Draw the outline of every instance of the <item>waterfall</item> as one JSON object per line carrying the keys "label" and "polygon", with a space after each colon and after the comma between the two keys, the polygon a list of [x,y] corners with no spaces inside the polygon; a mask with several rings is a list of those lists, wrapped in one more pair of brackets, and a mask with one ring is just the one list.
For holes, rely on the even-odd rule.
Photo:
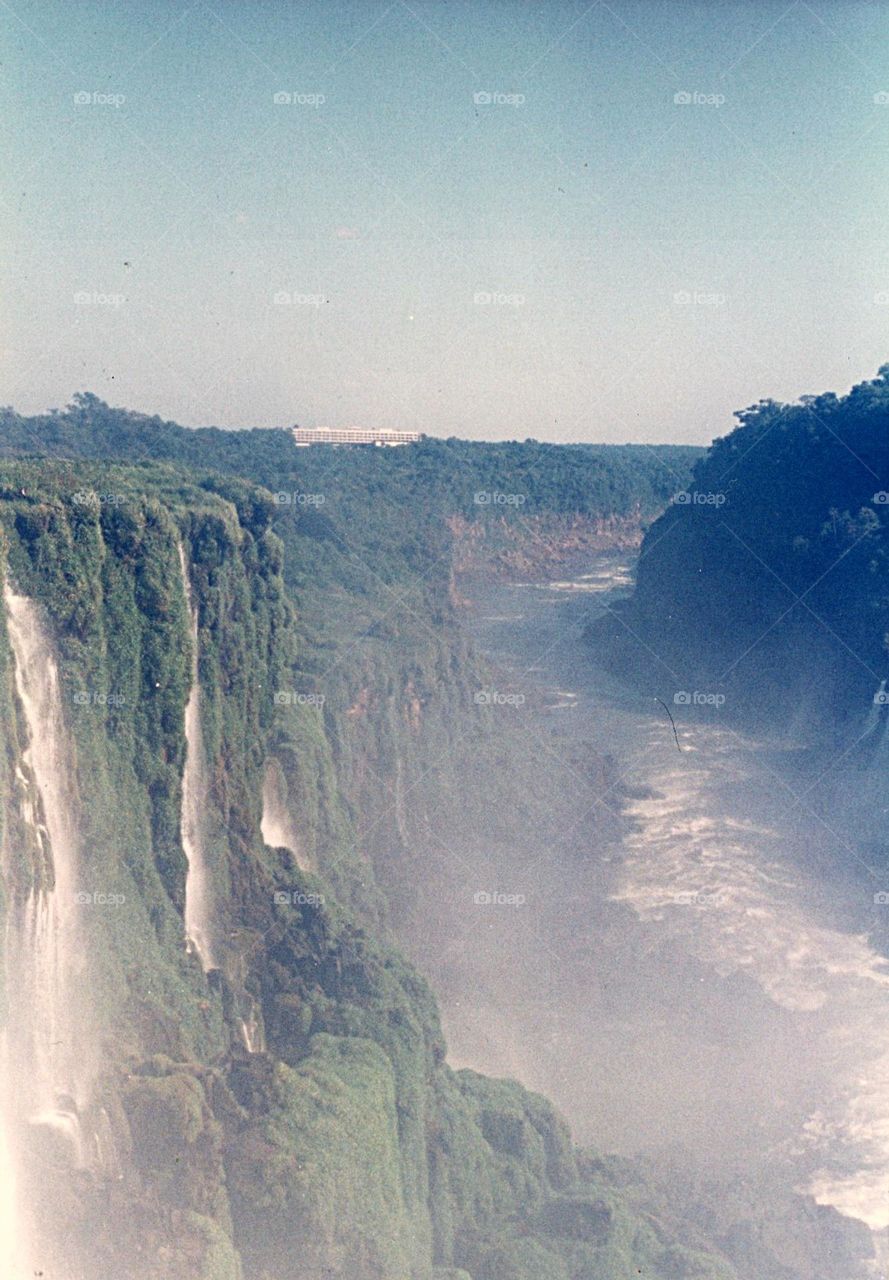
{"label": "waterfall", "polygon": [[287,796],[287,789],[278,760],[271,758],[267,761],[263,780],[261,832],[264,843],[272,848],[286,848],[292,853],[300,870],[313,871],[312,860],[303,852]]}
{"label": "waterfall", "polygon": [[192,645],[191,688],[185,711],[186,756],[182,782],[181,838],[188,865],[185,900],[185,930],[187,947],[197,955],[205,972],[216,967],[214,948],[214,910],[212,881],[207,859],[205,821],[208,793],[201,710],[201,694],[199,682],[199,633],[197,604],[194,599],[185,551],[180,542],[179,554],[183,583],[191,621]]}
{"label": "waterfall", "polygon": [[41,1202],[34,1185],[44,1158],[78,1167],[86,1163],[81,1118],[89,1106],[89,1089],[95,1065],[86,998],[85,957],[78,914],[77,891],[79,865],[73,751],[64,724],[58,666],[35,603],[4,586],[4,602],[14,665],[15,688],[26,720],[28,740],[15,774],[22,821],[30,833],[37,860],[27,897],[20,893],[10,872],[10,850],[4,848],[4,872],[7,896],[4,962],[8,1007],[0,1067],[0,1259],[3,1275],[18,1280],[36,1273],[33,1261],[39,1250],[31,1206]]}
{"label": "waterfall", "polygon": [[262,1053],[266,1051],[265,1033],[260,1007],[254,997],[248,996],[248,1015],[240,1020],[241,1033],[245,1048],[250,1054]]}

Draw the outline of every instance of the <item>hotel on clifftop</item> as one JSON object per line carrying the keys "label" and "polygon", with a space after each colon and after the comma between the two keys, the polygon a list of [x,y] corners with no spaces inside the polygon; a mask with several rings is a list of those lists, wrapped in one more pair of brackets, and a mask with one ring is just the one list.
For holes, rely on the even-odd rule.
{"label": "hotel on clifftop", "polygon": [[384,428],[376,429],[351,427],[337,428],[310,428],[292,427],[292,433],[295,443],[299,446],[308,446],[313,444],[394,446],[417,442],[421,438],[419,432],[408,432]]}

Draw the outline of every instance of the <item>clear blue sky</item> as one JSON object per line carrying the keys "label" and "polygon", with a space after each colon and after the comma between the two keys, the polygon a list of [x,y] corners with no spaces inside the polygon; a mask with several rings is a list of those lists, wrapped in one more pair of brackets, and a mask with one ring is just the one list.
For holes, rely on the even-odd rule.
{"label": "clear blue sky", "polygon": [[76,389],[192,425],[387,425],[470,437],[705,442],[730,427],[732,411],[759,398],[846,388],[889,360],[889,7],[854,3],[678,3],[368,0],[328,3],[0,0],[5,124],[3,401],[31,412],[65,404]]}

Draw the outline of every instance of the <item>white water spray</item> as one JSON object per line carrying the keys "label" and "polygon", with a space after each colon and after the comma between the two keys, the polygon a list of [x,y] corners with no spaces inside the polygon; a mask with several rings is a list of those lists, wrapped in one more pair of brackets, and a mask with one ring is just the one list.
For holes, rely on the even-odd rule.
{"label": "white water spray", "polygon": [[190,614],[193,645],[191,688],[185,712],[186,756],[182,784],[181,838],[188,865],[185,900],[185,929],[187,946],[196,953],[205,972],[216,967],[214,948],[214,912],[212,881],[207,861],[205,823],[208,791],[202,725],[198,662],[199,654],[199,634],[197,605],[193,597],[187,560],[184,549],[180,543],[179,556],[184,588]]}
{"label": "white water spray", "polygon": [[241,1019],[240,1025],[243,1042],[246,1049],[250,1054],[262,1053],[266,1051],[265,1032],[260,1009],[255,999],[251,996],[249,1000],[249,1009],[247,1017]]}
{"label": "white water spray", "polygon": [[3,1276],[18,1280],[32,1275],[39,1252],[25,1171],[35,1156],[47,1151],[77,1167],[85,1163],[84,1141],[80,1118],[87,1108],[94,1065],[86,1004],[85,953],[81,942],[77,902],[78,856],[73,749],[64,726],[58,666],[35,603],[4,586],[4,601],[14,664],[16,690],[29,735],[16,776],[22,818],[38,858],[33,883],[26,899],[15,893],[9,874],[9,849],[3,850],[8,897],[4,950],[5,972],[9,1001],[0,1077],[0,1254]]}
{"label": "white water spray", "polygon": [[264,843],[273,848],[286,848],[292,853],[300,870],[313,871],[311,859],[306,856],[302,849],[293,814],[286,798],[286,787],[278,761],[273,758],[267,761],[263,781],[261,832]]}

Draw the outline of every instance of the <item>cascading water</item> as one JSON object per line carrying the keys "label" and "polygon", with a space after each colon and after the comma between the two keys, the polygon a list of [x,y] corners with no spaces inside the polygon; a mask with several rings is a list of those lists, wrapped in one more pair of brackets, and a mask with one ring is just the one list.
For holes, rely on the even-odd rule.
{"label": "cascading water", "polygon": [[77,908],[78,851],[73,754],[64,726],[59,670],[35,603],[4,585],[4,602],[13,657],[16,690],[29,734],[16,774],[22,821],[30,834],[35,863],[30,891],[24,896],[11,881],[9,849],[5,849],[4,871],[8,900],[4,947],[8,1010],[0,1067],[0,1257],[3,1275],[18,1279],[33,1275],[37,1259],[42,1253],[32,1211],[34,1172],[45,1155],[78,1167],[87,1162],[80,1117],[87,1111],[94,1068],[94,1046],[86,1003],[85,959]]}
{"label": "cascading water", "polygon": [[197,605],[194,601],[185,549],[179,544],[179,553],[182,576],[190,616],[193,642],[191,688],[185,712],[186,757],[182,785],[181,838],[188,865],[185,901],[185,928],[187,945],[198,957],[205,972],[217,967],[214,951],[214,909],[212,883],[206,852],[206,836],[204,823],[207,806],[207,785],[201,711],[201,697],[199,681],[199,634]]}
{"label": "cascading water", "polygon": [[247,1016],[240,1021],[241,1032],[244,1046],[250,1054],[263,1053],[266,1048],[264,1027],[259,1006],[254,998],[250,996]]}
{"label": "cascading water", "polygon": [[261,832],[264,842],[272,848],[286,848],[292,853],[300,870],[313,871],[310,859],[303,852],[292,813],[286,797],[286,788],[278,762],[272,758],[267,761],[264,775],[262,801]]}

